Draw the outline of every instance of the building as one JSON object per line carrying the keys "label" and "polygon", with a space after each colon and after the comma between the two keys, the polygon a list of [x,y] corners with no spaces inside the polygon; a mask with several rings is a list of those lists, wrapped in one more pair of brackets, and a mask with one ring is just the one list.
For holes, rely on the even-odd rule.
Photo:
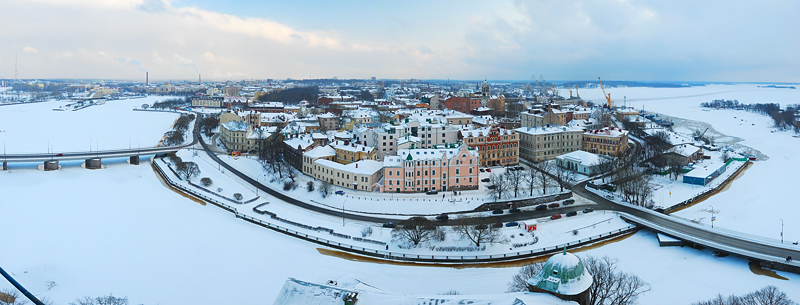
{"label": "building", "polygon": [[242,88],[241,86],[227,86],[229,87],[225,87],[222,91],[225,97],[226,96],[239,96],[239,92],[243,89]]}
{"label": "building", "polygon": [[336,150],[336,157],[335,161],[342,164],[347,164],[363,160],[377,160],[377,149],[373,147],[369,147],[357,143],[353,141],[339,141],[338,140],[329,144]]}
{"label": "building", "polygon": [[503,166],[519,164],[519,135],[513,130],[502,129],[496,126],[487,128],[470,130],[466,129],[461,130],[461,135],[463,142],[472,148],[479,150],[481,166]]}
{"label": "building", "polygon": [[424,192],[430,190],[443,191],[470,190],[478,188],[479,178],[478,174],[480,158],[477,151],[465,145],[456,146],[452,143],[449,148],[423,149],[404,149],[399,151],[397,156],[390,156],[385,158],[383,164],[383,192],[411,193],[416,192]]}
{"label": "building", "polygon": [[224,146],[230,151],[235,151],[250,152],[255,151],[258,147],[258,141],[262,141],[267,139],[276,131],[276,127],[254,127],[253,125],[240,121],[233,120],[228,122],[220,124],[220,138]]}
{"label": "building", "polygon": [[336,155],[335,151],[332,147],[325,145],[327,146],[316,146],[312,149],[304,153],[303,156],[302,170],[303,174],[314,177],[314,161],[321,159],[332,161],[334,161]]}
{"label": "building", "polygon": [[339,117],[329,112],[328,113],[322,114],[317,116],[319,123],[320,128],[323,132],[333,130],[339,130]]}
{"label": "building", "polygon": [[320,158],[313,162],[313,177],[317,179],[340,187],[363,191],[380,191],[380,186],[376,184],[381,180],[383,173],[382,168],[384,163],[373,160],[363,160],[346,164],[343,164],[325,159]]}
{"label": "building", "polygon": [[577,150],[566,154],[560,155],[555,158],[557,166],[588,176],[592,176],[600,172],[600,165],[607,156],[594,154],[585,151]]}
{"label": "building", "polygon": [[541,292],[551,294],[563,300],[576,302],[581,305],[585,305],[589,304],[589,289],[593,283],[593,277],[584,266],[580,258],[573,254],[569,253],[565,249],[562,253],[553,255],[547,260],[538,274],[528,280],[528,287],[530,292]]}
{"label": "building", "polygon": [[544,117],[541,113],[525,112],[520,112],[521,127],[529,127],[544,126]]}
{"label": "building", "polygon": [[606,127],[601,129],[585,131],[582,137],[582,150],[593,153],[602,154],[614,157],[621,155],[627,148],[628,140],[628,131],[619,128],[611,127]]}
{"label": "building", "polygon": [[574,127],[552,126],[540,126],[538,127],[522,127],[515,130],[520,136],[520,146],[519,150],[521,158],[536,162],[552,159],[559,155],[576,151],[581,149],[583,129]]}
{"label": "building", "polygon": [[663,166],[673,164],[682,167],[702,157],[702,149],[690,144],[678,144],[667,150],[656,158],[657,163]]}
{"label": "building", "polygon": [[704,186],[719,176],[726,171],[729,164],[735,160],[732,159],[727,162],[723,162],[720,160],[715,160],[710,162],[706,162],[702,165],[697,165],[690,171],[683,175],[683,183],[698,185]]}
{"label": "building", "polygon": [[447,98],[444,102],[444,106],[449,109],[457,111],[463,113],[470,113],[474,109],[481,107],[481,98],[464,97],[460,97],[454,96],[453,97]]}
{"label": "building", "polygon": [[192,98],[192,107],[204,107],[221,108],[224,98],[216,96],[196,96]]}
{"label": "building", "polygon": [[303,135],[293,135],[285,139],[282,143],[283,147],[282,148],[284,159],[290,165],[301,171],[303,170],[303,154],[309,151],[315,147],[313,139],[311,134],[305,134]]}

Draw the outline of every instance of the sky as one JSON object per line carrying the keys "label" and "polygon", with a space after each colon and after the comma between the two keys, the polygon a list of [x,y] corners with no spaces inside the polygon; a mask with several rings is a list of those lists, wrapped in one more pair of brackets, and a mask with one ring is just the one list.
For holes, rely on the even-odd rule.
{"label": "sky", "polygon": [[13,79],[16,59],[18,79],[76,78],[142,80],[147,70],[151,80],[196,80],[201,73],[204,80],[342,78],[527,80],[541,75],[548,80],[603,80],[745,82],[800,82],[800,17],[800,1],[640,1],[618,0],[572,1],[313,1],[111,0],[4,0],[0,12],[0,78]]}

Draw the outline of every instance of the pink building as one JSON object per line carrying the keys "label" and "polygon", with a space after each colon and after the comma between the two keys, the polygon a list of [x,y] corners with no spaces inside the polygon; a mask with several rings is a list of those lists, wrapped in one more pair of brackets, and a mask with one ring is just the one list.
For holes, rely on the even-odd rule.
{"label": "pink building", "polygon": [[387,156],[384,161],[382,192],[404,192],[402,193],[423,192],[431,190],[442,191],[449,191],[477,189],[479,181],[478,172],[478,167],[480,163],[478,152],[464,145],[454,148],[406,149],[398,150],[398,156]]}

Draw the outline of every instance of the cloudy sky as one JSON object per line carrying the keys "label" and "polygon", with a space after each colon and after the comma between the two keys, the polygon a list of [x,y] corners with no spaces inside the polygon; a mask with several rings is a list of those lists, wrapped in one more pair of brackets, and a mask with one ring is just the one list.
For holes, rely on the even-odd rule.
{"label": "cloudy sky", "polygon": [[14,78],[14,58],[18,56],[19,78],[77,78],[144,79],[144,71],[149,71],[151,79],[196,79],[200,72],[204,79],[323,78],[401,78],[526,80],[543,74],[547,80],[592,80],[599,76],[609,80],[672,81],[800,82],[800,1],[631,1],[609,0],[577,1],[330,1],[98,0],[4,0],[0,12],[0,78]]}

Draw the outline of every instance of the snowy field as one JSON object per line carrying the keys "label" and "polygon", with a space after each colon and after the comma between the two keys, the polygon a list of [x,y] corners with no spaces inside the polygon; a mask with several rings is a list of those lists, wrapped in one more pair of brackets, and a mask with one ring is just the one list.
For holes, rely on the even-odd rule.
{"label": "snowy field", "polygon": [[[85,295],[129,296],[132,304],[243,304],[272,303],[288,276],[311,282],[322,282],[349,274],[383,289],[398,293],[439,294],[453,289],[465,294],[493,294],[503,292],[518,267],[462,268],[403,266],[351,261],[318,253],[317,246],[238,220],[227,212],[210,205],[203,206],[163,186],[147,161],[136,167],[122,161],[104,160],[107,170],[86,170],[73,165],[54,172],[37,171],[31,167],[15,167],[0,174],[3,196],[0,202],[0,232],[6,233],[0,259],[1,266],[35,294],[63,305]],[[769,117],[736,111],[701,111],[698,103],[718,98],[737,99],[741,102],[764,102],[797,103],[800,99],[796,90],[758,88],[754,85],[712,86],[682,89],[614,88],[608,90],[614,98],[626,95],[631,103],[646,104],[646,109],[692,120],[706,120],[719,132],[743,139],[739,144],[753,147],[770,158],[756,163],[727,190],[677,215],[695,219],[713,204],[718,226],[774,238],[779,237],[781,216],[784,220],[787,240],[800,239],[800,222],[789,218],[800,210],[791,200],[799,195],[792,174],[798,172],[797,151],[800,140],[787,133],[770,133]],[[658,248],[654,233],[643,230],[629,238],[578,254],[617,257],[622,271],[634,273],[653,286],[640,300],[640,304],[687,304],[721,294],[744,293],[769,285],[776,286],[800,302],[800,275],[777,272],[784,280],[752,273],[745,259],[734,257],[715,258],[710,251],[684,248]],[[114,101],[75,112],[52,112],[58,102],[0,107],[1,140],[15,143],[10,152],[45,152],[50,138],[69,139],[55,145],[54,150],[85,150],[89,143],[75,130],[56,125],[66,121],[80,128],[95,128],[101,149],[126,148],[130,136],[139,135],[142,146],[155,144],[178,116],[174,114],[130,111],[146,101]],[[86,117],[48,121],[54,114]],[[128,124],[108,124],[107,116],[118,116],[116,121],[127,120]],[[583,97],[589,99],[594,90],[581,91]],[[0,281],[0,289],[12,287],[5,281]],[[746,119],[751,125],[739,125]],[[601,99],[598,88],[595,100]],[[20,114],[35,116],[34,120]],[[656,98],[660,100],[635,101]]]}
{"label": "snowy field", "polygon": [[[690,208],[680,211],[676,215],[690,219],[710,219],[712,205],[716,219],[714,226],[780,240],[781,222],[783,218],[784,240],[793,242],[800,240],[800,220],[793,216],[800,215],[800,206],[793,200],[800,197],[800,188],[796,187],[796,173],[800,172],[800,138],[795,138],[793,132],[773,132],[771,120],[768,116],[743,111],[729,110],[718,110],[704,111],[700,104],[717,99],[737,100],[741,103],[779,103],[783,106],[800,103],[800,90],[791,89],[760,88],[756,85],[740,85],[730,86],[715,85],[711,86],[671,89],[647,88],[615,88],[607,90],[617,102],[621,96],[627,96],[628,106],[690,120],[708,123],[712,127],[708,133],[716,134],[719,144],[732,143],[739,140],[738,145],[751,147],[763,155],[741,177],[733,182],[730,188]],[[600,100],[602,93],[597,94],[600,90],[581,90],[583,98]],[[697,129],[705,124],[695,124]],[[675,130],[680,132],[680,126],[676,126]],[[687,127],[684,132],[691,132]],[[728,139],[720,134],[728,135]]]}
{"label": "snowy field", "polygon": [[91,143],[91,150],[101,150],[126,149],[130,147],[152,147],[157,145],[163,134],[169,130],[179,115],[174,113],[131,111],[145,103],[149,104],[171,98],[162,96],[153,96],[140,99],[120,100],[107,101],[104,105],[93,106],[75,111],[53,111],[52,109],[70,103],[66,101],[58,101],[6,106],[0,106],[0,142],[4,142],[7,153],[45,153],[49,151],[54,153],[88,151]]}

